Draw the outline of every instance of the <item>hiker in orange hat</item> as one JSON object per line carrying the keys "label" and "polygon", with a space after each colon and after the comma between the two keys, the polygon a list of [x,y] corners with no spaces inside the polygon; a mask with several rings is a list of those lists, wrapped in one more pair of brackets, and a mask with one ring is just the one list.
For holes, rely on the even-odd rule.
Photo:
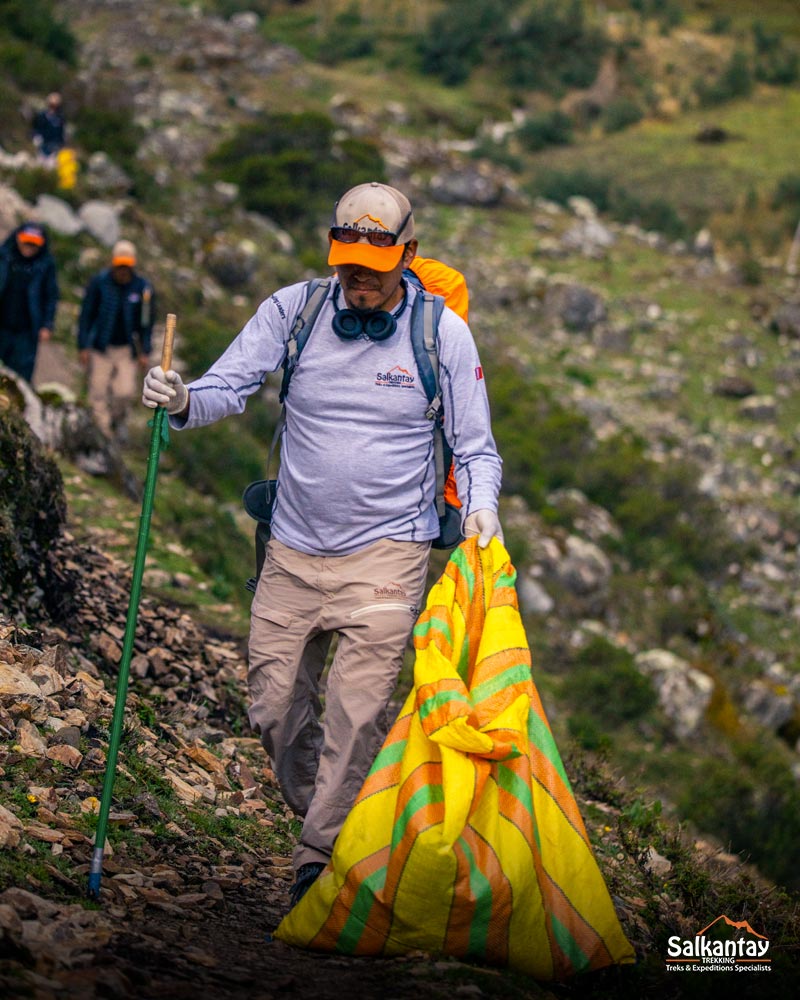
{"label": "hiker in orange hat", "polygon": [[[284,365],[280,468],[266,556],[253,596],[249,650],[249,717],[271,759],[286,802],[304,821],[293,861],[297,876],[290,896],[295,904],[326,866],[338,834],[388,729],[390,704],[408,640],[423,599],[430,547],[441,531],[436,506],[435,423],[412,341],[415,319],[424,313],[425,296],[403,273],[415,257],[418,244],[412,207],[403,192],[382,183],[365,183],[348,190],[336,203],[329,231],[329,263],[336,273],[323,281],[297,283],[270,294],[209,372],[186,386],[177,372],[151,368],[145,379],[143,401],[147,407],[166,406],[173,428],[196,428],[244,410],[247,398],[261,388],[267,375]],[[480,546],[502,536],[497,510],[502,465],[493,440],[484,376],[470,328],[456,313],[443,306],[436,330],[445,436],[453,451],[463,533],[480,536]],[[325,687],[325,712],[321,713],[320,680],[334,635],[339,637]],[[313,321],[303,314],[316,299]],[[298,354],[298,333],[309,334]]]}
{"label": "hiker in orange hat", "polygon": [[56,263],[49,251],[48,236],[43,226],[35,222],[26,222],[18,227],[0,247],[0,362],[31,382],[39,344],[50,339],[59,297]]}
{"label": "hiker in orange hat", "polygon": [[80,359],[88,375],[89,401],[96,423],[107,436],[124,440],[127,414],[139,388],[141,376],[149,367],[155,309],[155,295],[151,283],[136,271],[137,251],[132,241],[121,239],[112,248],[110,265],[91,279],[84,294],[78,325],[78,342]]}

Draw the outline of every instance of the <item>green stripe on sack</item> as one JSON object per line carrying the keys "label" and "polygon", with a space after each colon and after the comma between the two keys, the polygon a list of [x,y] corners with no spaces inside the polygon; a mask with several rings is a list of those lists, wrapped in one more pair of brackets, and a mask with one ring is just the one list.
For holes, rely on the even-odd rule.
{"label": "green stripe on sack", "polygon": [[413,816],[423,808],[428,805],[444,801],[444,792],[441,784],[426,784],[413,795],[393,825],[391,851],[395,850],[405,834],[406,827]]}
{"label": "green stripe on sack", "polygon": [[413,632],[414,638],[426,638],[431,631],[437,631],[443,634],[448,644],[452,647],[452,634],[450,624],[446,621],[435,617],[431,617],[419,622],[414,628]]}
{"label": "green stripe on sack", "polygon": [[388,866],[384,865],[361,881],[347,919],[337,940],[336,946],[338,950],[344,953],[351,954],[356,950],[365,928],[368,924],[370,913],[374,904],[374,898],[376,893],[384,888]]}
{"label": "green stripe on sack", "polygon": [[532,710],[528,714],[528,733],[529,741],[537,747],[547,758],[556,770],[564,783],[567,790],[571,792],[571,785],[564,769],[563,764],[552,734],[546,724],[536,712]]}
{"label": "green stripe on sack", "polygon": [[473,688],[470,693],[473,704],[477,706],[484,700],[493,696],[505,688],[517,683],[525,683],[530,682],[531,676],[530,667],[525,663],[511,666]]}
{"label": "green stripe on sack", "polygon": [[531,786],[512,770],[500,763],[497,768],[497,782],[502,789],[517,799],[522,807],[529,813],[533,811],[533,800]]}
{"label": "green stripe on sack", "polygon": [[421,722],[432,712],[449,703],[456,702],[459,706],[464,705],[471,709],[471,704],[469,698],[464,695],[464,693],[458,690],[447,690],[440,691],[425,700],[419,708],[419,717]]}
{"label": "green stripe on sack", "polygon": [[470,565],[468,558],[464,549],[459,547],[452,553],[451,560],[466,579],[470,601],[472,600],[474,593],[476,577],[474,571]]}
{"label": "green stripe on sack", "polygon": [[470,848],[461,837],[458,842],[462,849],[469,864],[470,872],[470,889],[475,901],[475,908],[469,931],[469,954],[475,956],[485,956],[492,911],[492,889],[490,881],[480,869]]}
{"label": "green stripe on sack", "polygon": [[516,571],[512,569],[511,573],[501,573],[498,577],[495,583],[495,588],[504,587],[514,588],[515,586],[517,576]]}
{"label": "green stripe on sack", "polygon": [[569,930],[556,917],[551,915],[553,934],[558,945],[567,957],[572,965],[572,972],[579,973],[587,969],[590,964],[590,960],[585,954]]}
{"label": "green stripe on sack", "polygon": [[369,776],[385,767],[397,763],[402,760],[407,744],[407,739],[403,739],[385,746],[381,749],[369,771]]}
{"label": "green stripe on sack", "polygon": [[534,812],[532,791],[529,783],[525,781],[516,773],[502,764],[498,764],[496,775],[496,780],[501,789],[516,799],[524,811],[533,817],[532,827],[537,849],[541,851],[541,844],[538,826]]}

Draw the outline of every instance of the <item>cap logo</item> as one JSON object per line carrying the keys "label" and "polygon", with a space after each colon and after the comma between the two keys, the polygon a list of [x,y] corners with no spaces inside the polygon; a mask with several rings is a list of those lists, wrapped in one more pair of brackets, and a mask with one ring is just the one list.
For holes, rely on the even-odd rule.
{"label": "cap logo", "polygon": [[368,213],[366,213],[354,221],[352,228],[366,228],[366,226],[362,226],[365,219],[387,231],[389,231],[389,227],[379,218],[375,217]]}

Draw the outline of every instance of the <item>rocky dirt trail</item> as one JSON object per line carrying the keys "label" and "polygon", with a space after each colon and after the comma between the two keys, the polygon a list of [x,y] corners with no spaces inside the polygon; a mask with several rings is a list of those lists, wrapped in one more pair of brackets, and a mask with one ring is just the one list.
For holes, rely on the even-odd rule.
{"label": "rocky dirt trail", "polygon": [[506,996],[541,996],[540,987],[523,979],[518,986],[497,970],[482,970],[421,954],[381,961],[300,952],[270,938],[287,907],[291,879],[292,815],[282,802],[258,740],[240,731],[245,665],[240,641],[207,633],[179,609],[144,598],[141,607],[98,904],[87,901],[92,815],[99,807],[127,602],[128,570],[119,561],[66,535],[56,552],[61,585],[72,597],[72,613],[61,624],[26,628],[0,617],[0,995],[11,1000],[92,1000],[103,997],[157,1000],[161,998],[376,997],[398,998],[491,995],[479,983],[502,987]]}

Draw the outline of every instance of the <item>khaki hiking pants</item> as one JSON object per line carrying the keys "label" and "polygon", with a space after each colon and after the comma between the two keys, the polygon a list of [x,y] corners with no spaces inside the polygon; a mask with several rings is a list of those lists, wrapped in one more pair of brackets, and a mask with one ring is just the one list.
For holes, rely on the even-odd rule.
{"label": "khaki hiking pants", "polygon": [[131,348],[127,346],[108,346],[104,352],[92,350],[88,386],[89,403],[96,423],[107,436],[111,437],[117,426],[123,423],[132,402],[140,387],[140,369],[137,360],[131,356]]}
{"label": "khaki hiking pants", "polygon": [[[310,861],[328,862],[337,836],[389,728],[388,706],[403,662],[404,652],[424,594],[430,543],[381,541],[349,556],[319,557],[299,552],[271,539],[252,605],[248,681],[251,703],[249,717],[271,759],[286,803],[304,820],[301,838],[294,852],[295,869]],[[338,633],[339,641],[325,686],[323,715],[319,686],[332,636]]]}

